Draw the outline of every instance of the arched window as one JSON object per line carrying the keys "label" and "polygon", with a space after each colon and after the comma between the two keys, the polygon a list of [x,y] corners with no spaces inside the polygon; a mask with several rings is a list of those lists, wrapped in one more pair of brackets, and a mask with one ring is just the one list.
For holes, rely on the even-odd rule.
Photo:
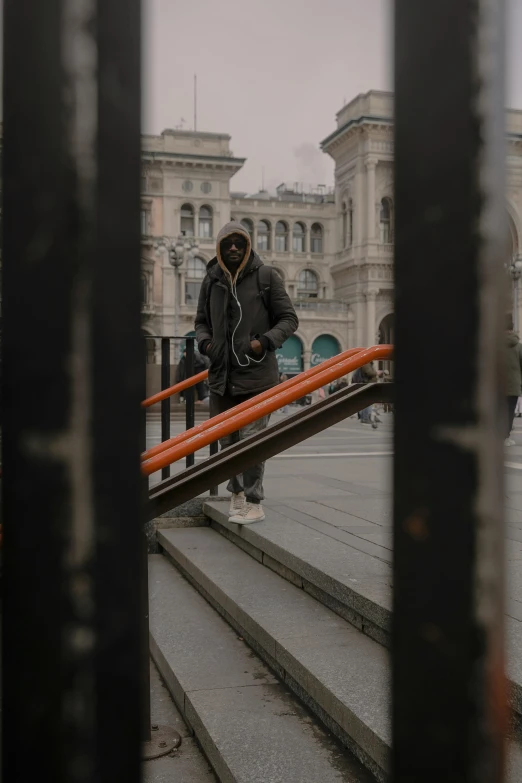
{"label": "arched window", "polygon": [[306,298],[317,298],[319,289],[318,277],[314,271],[307,269],[299,273],[298,284],[298,296]]}
{"label": "arched window", "polygon": [[213,213],[211,207],[207,206],[201,206],[199,213],[199,237],[206,239],[212,238],[213,234]]}
{"label": "arched window", "polygon": [[282,221],[278,221],[276,225],[275,234],[276,252],[288,252],[288,227],[286,223]]}
{"label": "arched window", "polygon": [[206,274],[206,265],[204,261],[197,257],[188,258],[185,288],[185,298],[186,304],[195,307],[198,301],[202,282]]}
{"label": "arched window", "polygon": [[311,226],[311,252],[317,254],[323,253],[323,229],[321,225],[316,223]]}
{"label": "arched window", "polygon": [[258,251],[265,252],[270,250],[270,234],[271,228],[269,222],[265,220],[261,220],[258,225],[257,243],[257,247]]}
{"label": "arched window", "polygon": [[393,241],[393,205],[391,199],[386,197],[381,200],[380,219],[380,238],[381,244],[391,244]]}
{"label": "arched window", "polygon": [[195,220],[194,209],[192,205],[188,204],[184,204],[181,208],[181,218],[180,227],[181,233],[185,236],[194,236],[195,232]]}
{"label": "arched window", "polygon": [[251,241],[253,242],[253,238],[254,230],[253,222],[249,219],[242,219],[240,222],[244,229],[249,233]]}
{"label": "arched window", "polygon": [[305,252],[305,235],[306,231],[305,226],[301,223],[295,223],[293,229],[293,252],[297,253],[301,253]]}

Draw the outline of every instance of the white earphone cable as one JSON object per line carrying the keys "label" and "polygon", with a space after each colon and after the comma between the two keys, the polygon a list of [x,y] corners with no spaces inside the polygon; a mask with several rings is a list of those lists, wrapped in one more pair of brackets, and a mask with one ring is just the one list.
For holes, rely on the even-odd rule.
{"label": "white earphone cable", "polygon": [[249,367],[251,362],[253,362],[258,364],[262,362],[266,356],[266,349],[264,352],[262,357],[258,360],[252,357],[245,355],[247,360],[246,364],[241,362],[235,350],[234,343],[236,333],[242,321],[242,307],[237,295],[237,284],[232,280],[231,288],[233,296],[239,308],[240,315],[239,320],[232,333],[231,344],[232,350],[237,362],[240,367]]}

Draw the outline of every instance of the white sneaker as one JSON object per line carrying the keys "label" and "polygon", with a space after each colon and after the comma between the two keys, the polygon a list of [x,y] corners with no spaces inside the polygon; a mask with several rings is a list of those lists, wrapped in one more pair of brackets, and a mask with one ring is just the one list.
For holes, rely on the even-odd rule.
{"label": "white sneaker", "polygon": [[252,503],[246,502],[244,507],[233,516],[229,517],[229,521],[238,525],[246,525],[265,520],[265,515],[261,505]]}
{"label": "white sneaker", "polygon": [[244,492],[238,493],[233,493],[231,497],[230,505],[229,510],[229,518],[234,515],[240,511],[245,507],[246,503],[246,498]]}
{"label": "white sneaker", "polygon": [[507,447],[516,445],[514,440],[511,438],[507,438],[504,443]]}

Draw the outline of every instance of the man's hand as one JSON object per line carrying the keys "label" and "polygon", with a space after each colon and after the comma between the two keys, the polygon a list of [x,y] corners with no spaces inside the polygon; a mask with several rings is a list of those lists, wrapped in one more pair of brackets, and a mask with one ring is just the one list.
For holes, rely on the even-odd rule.
{"label": "man's hand", "polygon": [[262,343],[258,340],[252,340],[250,344],[251,349],[256,355],[260,355],[263,351]]}

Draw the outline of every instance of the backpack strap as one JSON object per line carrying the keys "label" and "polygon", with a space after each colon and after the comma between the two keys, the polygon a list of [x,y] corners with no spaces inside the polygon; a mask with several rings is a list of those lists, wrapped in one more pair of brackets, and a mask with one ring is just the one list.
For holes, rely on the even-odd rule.
{"label": "backpack strap", "polygon": [[263,265],[257,268],[257,282],[259,294],[269,314],[270,325],[271,329],[274,325],[275,321],[271,305],[271,294],[272,268],[265,265]]}

